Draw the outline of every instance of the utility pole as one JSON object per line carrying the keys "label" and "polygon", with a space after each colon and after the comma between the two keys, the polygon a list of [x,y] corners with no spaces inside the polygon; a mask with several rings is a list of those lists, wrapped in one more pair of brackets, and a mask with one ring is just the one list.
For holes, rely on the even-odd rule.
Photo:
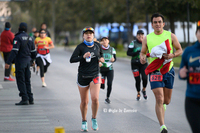
{"label": "utility pole", "polygon": [[129,45],[130,32],[130,21],[129,17],[130,19],[129,10],[129,0],[126,0],[127,4],[127,40]]}
{"label": "utility pole", "polygon": [[149,34],[149,25],[148,27],[149,20],[148,13],[146,13],[146,26],[147,34]]}
{"label": "utility pole", "polygon": [[189,2],[187,2],[187,23],[188,37],[188,47],[190,44],[190,38],[189,25],[190,18],[189,11]]}
{"label": "utility pole", "polygon": [[92,17],[93,15],[92,20],[92,27],[95,28],[95,0],[92,0]]}
{"label": "utility pole", "polygon": [[52,34],[51,38],[55,45],[55,0],[52,0]]}

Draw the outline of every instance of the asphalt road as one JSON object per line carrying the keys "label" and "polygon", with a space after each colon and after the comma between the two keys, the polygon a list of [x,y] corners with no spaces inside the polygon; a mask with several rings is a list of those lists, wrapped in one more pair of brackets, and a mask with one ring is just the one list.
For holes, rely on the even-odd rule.
{"label": "asphalt road", "polygon": [[[45,75],[47,87],[42,89],[42,84],[39,76],[32,72],[32,85],[35,101],[35,105],[21,106],[14,106],[15,102],[19,102],[20,100],[15,82],[3,82],[3,66],[0,67],[0,133],[54,133],[54,128],[60,126],[64,127],[66,133],[79,133],[81,126],[81,115],[79,107],[80,102],[80,98],[76,82],[78,63],[70,64],[69,60],[71,53],[70,49],[65,52],[63,48],[56,48],[51,50],[51,56],[53,61]],[[100,104],[97,118],[99,126],[99,130],[96,132],[103,133],[159,133],[159,129],[160,127],[155,112],[155,99],[148,83],[147,90],[148,100],[143,99],[139,101],[135,101],[136,95],[135,82],[132,74],[129,60],[119,59],[114,63],[114,75],[113,89],[111,95],[111,104],[105,104],[104,102],[106,95],[106,90],[100,90],[99,99]],[[185,116],[184,106],[186,83],[185,81],[179,81],[177,73],[176,75],[171,104],[167,106],[165,117],[165,122],[169,133],[191,133],[191,131]],[[91,101],[90,101],[87,115],[89,130],[89,132],[95,132],[90,129],[91,126]],[[4,63],[0,58],[0,65]]]}

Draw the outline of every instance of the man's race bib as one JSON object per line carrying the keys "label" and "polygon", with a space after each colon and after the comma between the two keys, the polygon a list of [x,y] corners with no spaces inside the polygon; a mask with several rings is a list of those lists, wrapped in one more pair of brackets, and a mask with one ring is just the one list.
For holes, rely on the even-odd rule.
{"label": "man's race bib", "polygon": [[192,84],[200,84],[200,72],[195,72],[197,73],[194,72],[190,72],[189,75],[189,83]]}
{"label": "man's race bib", "polygon": [[152,73],[150,77],[150,81],[153,82],[159,82],[163,81],[163,75],[159,72],[155,72],[157,73]]}

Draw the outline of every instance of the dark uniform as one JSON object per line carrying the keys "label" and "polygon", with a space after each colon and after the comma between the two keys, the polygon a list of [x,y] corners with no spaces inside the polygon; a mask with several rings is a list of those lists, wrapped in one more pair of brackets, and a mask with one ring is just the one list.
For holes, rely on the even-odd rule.
{"label": "dark uniform", "polygon": [[[26,32],[27,27],[26,23],[21,23],[19,28],[19,32],[15,35],[15,37],[13,41],[13,48],[10,56],[6,63],[9,64],[15,59],[15,64],[16,72],[15,70],[16,76],[17,84],[19,92],[19,96],[22,97],[22,102],[21,100],[18,104],[17,102],[16,105],[27,105],[29,100],[29,104],[34,104],[33,101],[33,94],[31,91],[31,86],[30,79],[31,75],[30,70],[30,64],[31,58],[33,61],[36,57],[36,53],[35,46],[33,40],[33,38],[28,36],[28,35]],[[29,37],[29,41],[28,39]]]}

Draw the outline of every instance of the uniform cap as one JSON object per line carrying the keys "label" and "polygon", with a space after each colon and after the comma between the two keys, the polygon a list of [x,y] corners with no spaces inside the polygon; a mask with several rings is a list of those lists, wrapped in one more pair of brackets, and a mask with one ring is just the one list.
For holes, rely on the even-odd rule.
{"label": "uniform cap", "polygon": [[27,24],[23,22],[21,24],[20,22],[19,28],[26,29],[27,29]]}

